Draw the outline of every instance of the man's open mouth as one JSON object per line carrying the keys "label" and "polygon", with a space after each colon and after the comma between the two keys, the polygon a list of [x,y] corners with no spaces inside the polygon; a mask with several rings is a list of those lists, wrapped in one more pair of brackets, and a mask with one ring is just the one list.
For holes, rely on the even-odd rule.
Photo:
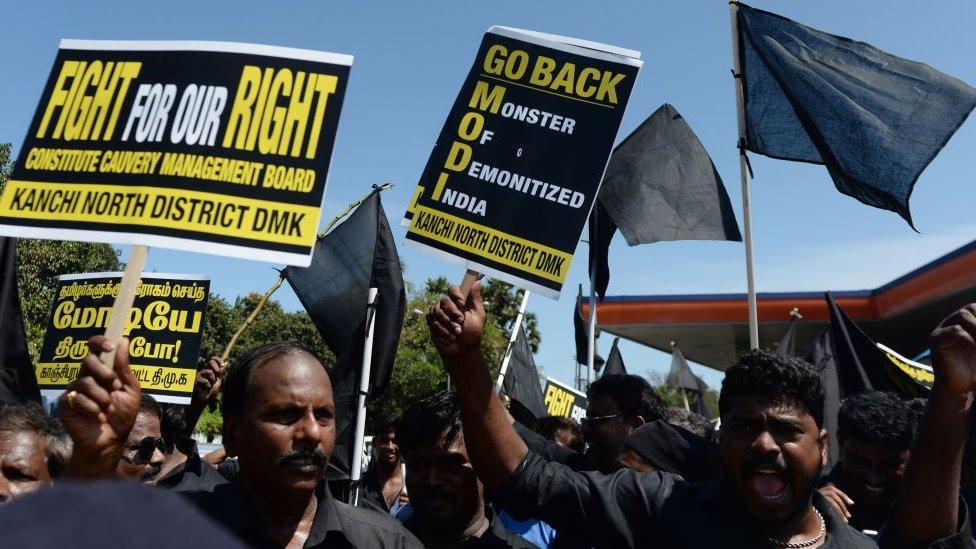
{"label": "man's open mouth", "polygon": [[750,485],[760,500],[775,503],[783,501],[786,498],[787,486],[785,475],[783,472],[777,469],[769,469],[764,468],[754,471],[749,480]]}

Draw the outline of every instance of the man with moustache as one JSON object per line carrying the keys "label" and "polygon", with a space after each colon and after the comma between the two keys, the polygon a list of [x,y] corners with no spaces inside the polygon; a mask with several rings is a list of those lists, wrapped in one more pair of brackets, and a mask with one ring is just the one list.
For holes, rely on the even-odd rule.
{"label": "man with moustache", "polygon": [[157,476],[160,472],[165,460],[164,449],[161,433],[162,407],[149,395],[141,393],[138,412],[131,430],[125,443],[123,452],[116,466],[115,477],[121,479],[138,480],[146,484],[155,484]]}
{"label": "man with moustache", "polygon": [[[222,409],[224,418],[223,437],[228,454],[239,457],[240,477],[208,491],[196,491],[188,494],[208,515],[243,540],[256,547],[354,547],[407,548],[420,547],[419,542],[391,517],[346,505],[333,499],[322,479],[335,442],[335,410],[330,379],[323,365],[306,346],[295,343],[273,343],[251,351],[231,368],[224,379]],[[76,446],[68,472],[78,477],[103,478],[119,457],[135,419],[140,393],[139,384],[128,364],[127,340],[120,342],[112,367],[102,364],[96,355],[115,347],[101,335],[88,340],[91,353],[82,363],[78,378],[70,384],[61,401],[62,419]]]}
{"label": "man with moustache", "polygon": [[[874,547],[875,543],[844,523],[815,487],[827,457],[827,434],[823,427],[823,389],[817,370],[803,361],[760,350],[744,353],[726,372],[719,403],[721,420],[720,453],[724,478],[720,481],[692,485],[668,473],[638,473],[626,469],[609,476],[594,472],[580,473],[532,454],[513,429],[497,397],[479,346],[486,319],[478,283],[466,297],[456,286],[428,314],[431,336],[459,392],[467,450],[476,471],[493,499],[518,518],[529,516],[549,522],[558,532],[593,547]],[[882,546],[971,546],[973,541],[965,506],[959,506],[959,476],[966,417],[976,385],[976,305],[949,318],[932,334],[936,382],[925,427],[894,511],[895,519],[882,535]]]}

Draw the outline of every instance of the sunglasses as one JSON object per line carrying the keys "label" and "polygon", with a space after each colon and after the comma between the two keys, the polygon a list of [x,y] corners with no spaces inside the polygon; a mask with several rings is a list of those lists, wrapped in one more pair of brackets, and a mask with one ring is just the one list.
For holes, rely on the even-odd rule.
{"label": "sunglasses", "polygon": [[611,414],[613,415],[595,416],[590,416],[586,417],[581,420],[581,424],[590,427],[594,426],[607,421],[618,418],[622,418],[625,416],[622,414]]}
{"label": "sunglasses", "polygon": [[135,452],[132,457],[122,456],[121,459],[129,463],[145,463],[149,461],[157,448],[161,451],[164,451],[164,443],[162,437],[145,437],[135,444],[128,444],[125,446],[126,450]]}

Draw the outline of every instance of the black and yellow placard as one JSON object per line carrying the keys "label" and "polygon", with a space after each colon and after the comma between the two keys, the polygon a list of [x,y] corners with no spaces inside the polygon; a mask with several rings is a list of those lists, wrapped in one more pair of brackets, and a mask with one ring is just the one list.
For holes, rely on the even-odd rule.
{"label": "black and yellow placard", "polygon": [[544,404],[549,415],[565,417],[580,423],[585,418],[588,401],[584,394],[552,378],[547,377],[544,389]]}
{"label": "black and yellow placard", "polygon": [[309,264],[341,108],[352,59],[345,55],[277,47],[215,42],[105,42],[64,40],[0,202],[0,235],[160,246],[303,266]]}
{"label": "black and yellow placard", "polygon": [[[181,404],[189,404],[194,383],[205,321],[210,282],[209,277],[203,276],[144,273],[123,335],[129,338],[130,364],[144,390],[160,401]],[[54,399],[77,376],[81,360],[88,354],[87,340],[92,336],[104,333],[119,286],[122,273],[91,273],[60,276],[53,308],[35,372],[43,397]]]}
{"label": "black and yellow placard", "polygon": [[567,275],[584,223],[594,202],[610,152],[641,63],[638,52],[562,37],[493,26],[485,35],[473,65],[440,134],[405,215],[408,228],[407,241],[485,274],[489,274],[556,299]]}

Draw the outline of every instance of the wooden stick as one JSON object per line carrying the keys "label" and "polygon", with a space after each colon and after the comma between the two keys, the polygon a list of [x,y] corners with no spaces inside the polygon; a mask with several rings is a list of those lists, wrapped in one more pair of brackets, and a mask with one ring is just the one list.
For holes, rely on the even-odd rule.
{"label": "wooden stick", "polygon": [[272,287],[267,290],[252,312],[234,334],[221,355],[221,361],[226,363],[232,349],[236,344],[245,330],[253,324],[257,317],[269,300],[272,294],[276,292],[280,287],[285,279],[285,275],[280,275]]}
{"label": "wooden stick", "polygon": [[460,290],[462,294],[466,299],[469,294],[471,289],[476,281],[480,280],[483,276],[482,274],[470,269],[467,269],[460,285]]}
{"label": "wooden stick", "polygon": [[[126,263],[126,267],[120,283],[119,292],[114,301],[105,334],[106,338],[117,346],[129,319],[135,296],[148,255],[148,246],[140,245],[133,245]],[[109,366],[113,365],[115,353],[115,347],[111,351],[104,351],[99,357],[101,362]]]}

